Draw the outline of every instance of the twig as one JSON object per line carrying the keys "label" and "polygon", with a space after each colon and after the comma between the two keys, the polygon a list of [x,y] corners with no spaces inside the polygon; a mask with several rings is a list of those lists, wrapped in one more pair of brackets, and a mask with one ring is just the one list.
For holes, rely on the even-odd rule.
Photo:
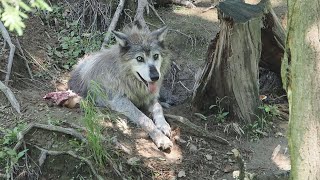
{"label": "twig", "polygon": [[13,93],[10,89],[9,87],[8,87],[0,81],[0,89],[6,96],[14,109],[20,114],[21,114],[20,110],[20,106]]}
{"label": "twig", "polygon": [[204,13],[212,9],[216,8],[216,7],[218,4],[218,2],[211,5],[211,6],[203,10],[202,13]]}
{"label": "twig", "polygon": [[25,49],[24,50],[33,61],[43,70],[47,72],[49,76],[53,79],[56,78],[47,70],[49,69],[47,69],[40,64],[31,54],[30,52]]}
{"label": "twig", "polygon": [[7,41],[10,47],[10,51],[8,60],[7,69],[5,80],[5,85],[8,85],[8,82],[10,78],[11,70],[13,62],[14,53],[15,51],[15,47],[11,40],[11,39],[8,32],[2,22],[0,20],[0,29],[2,33],[3,38]]}
{"label": "twig", "polygon": [[191,92],[191,90],[184,85],[181,81],[180,79],[177,83],[178,83],[182,86],[189,92]]}
{"label": "twig", "polygon": [[[81,156],[77,155],[72,151],[53,151],[44,149],[39,147],[35,145],[33,146],[37,148],[37,149],[41,151],[41,156],[39,157],[44,159],[41,160],[41,162],[45,160],[47,155],[55,156],[58,155],[69,155],[86,163],[90,168],[92,172],[98,180],[103,180],[102,176],[101,176],[98,174],[90,160],[87,159]],[[40,158],[39,160],[40,163]],[[44,154],[46,155],[43,155]]]}
{"label": "twig", "polygon": [[30,78],[33,79],[33,77],[30,67],[28,63],[28,61],[21,47],[21,45],[18,38],[16,38],[17,46],[22,56],[20,56],[24,59],[26,67],[28,71]]}
{"label": "twig", "polygon": [[19,133],[18,133],[17,137],[18,141],[14,148],[15,151],[17,151],[20,147],[23,141],[24,137],[31,129],[36,128],[43,129],[51,131],[54,131],[70,135],[74,137],[75,137],[83,142],[87,143],[87,141],[85,137],[80,133],[76,131],[73,129],[69,128],[65,128],[57,126],[51,125],[47,125],[36,123],[30,123],[25,129]]}
{"label": "twig", "polygon": [[225,139],[219,136],[215,135],[196,125],[189,120],[181,116],[178,116],[169,114],[165,114],[165,117],[172,119],[181,123],[185,125],[193,130],[192,132],[202,136],[205,137],[212,139],[222,144],[224,144],[229,145],[230,143]]}
{"label": "twig", "polygon": [[149,4],[149,6],[152,10],[154,13],[163,24],[166,25],[166,24],[156,10],[153,5]]}
{"label": "twig", "polygon": [[116,26],[122,11],[124,7],[125,1],[126,0],[120,0],[120,1],[115,12],[111,22],[108,28],[108,30],[105,37],[101,47],[101,50],[105,48],[105,46],[109,43],[111,36],[111,31],[115,29]]}

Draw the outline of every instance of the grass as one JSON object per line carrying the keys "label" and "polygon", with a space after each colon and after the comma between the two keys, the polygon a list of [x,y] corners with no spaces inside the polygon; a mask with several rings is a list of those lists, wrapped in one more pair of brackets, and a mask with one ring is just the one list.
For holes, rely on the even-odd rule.
{"label": "grass", "polygon": [[103,92],[98,84],[92,81],[91,86],[91,90],[89,91],[87,96],[85,100],[81,101],[80,107],[84,112],[83,122],[87,130],[87,132],[88,146],[92,154],[95,161],[100,167],[104,167],[105,163],[106,165],[106,160],[111,157],[110,156],[103,146],[104,137],[103,139],[103,137],[101,123],[100,124],[101,118],[99,118],[99,112],[97,111],[97,107],[95,107],[95,100],[97,96],[107,98],[103,95],[102,91]]}

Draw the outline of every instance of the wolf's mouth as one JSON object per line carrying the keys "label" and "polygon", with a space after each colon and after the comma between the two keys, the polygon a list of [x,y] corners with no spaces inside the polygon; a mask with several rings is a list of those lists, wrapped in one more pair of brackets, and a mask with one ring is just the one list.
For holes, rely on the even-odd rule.
{"label": "wolf's mouth", "polygon": [[142,77],[137,71],[137,73],[138,75],[143,82],[151,93],[153,93],[157,92],[158,87],[156,83],[157,82],[148,82],[143,78]]}
{"label": "wolf's mouth", "polygon": [[143,77],[142,79],[142,76],[137,72],[138,75],[145,85],[148,87],[148,84],[146,80],[145,81]]}

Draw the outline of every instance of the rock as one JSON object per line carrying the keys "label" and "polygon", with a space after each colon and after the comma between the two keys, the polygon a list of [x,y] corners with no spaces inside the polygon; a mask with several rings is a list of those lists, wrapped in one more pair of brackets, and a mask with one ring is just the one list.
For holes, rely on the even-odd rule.
{"label": "rock", "polygon": [[140,160],[141,159],[137,157],[133,157],[127,160],[127,162],[128,164],[134,166],[132,165],[137,165]]}
{"label": "rock", "polygon": [[184,177],[186,177],[186,174],[184,170],[180,170],[182,171],[179,171],[178,176],[179,178]]}
{"label": "rock", "polygon": [[196,152],[197,151],[197,147],[193,144],[190,144],[189,147],[189,151],[192,152]]}
{"label": "rock", "polygon": [[206,159],[210,161],[213,159],[211,155],[210,154],[206,154],[208,155],[205,155]]}

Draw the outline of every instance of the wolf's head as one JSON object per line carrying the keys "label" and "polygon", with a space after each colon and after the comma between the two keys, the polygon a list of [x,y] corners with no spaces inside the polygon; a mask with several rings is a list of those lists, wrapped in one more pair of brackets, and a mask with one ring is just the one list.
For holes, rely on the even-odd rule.
{"label": "wolf's head", "polygon": [[158,89],[157,82],[161,78],[162,74],[161,67],[165,60],[164,56],[165,56],[164,38],[165,38],[167,31],[167,27],[160,28],[152,32],[144,31],[138,23],[131,28],[126,30],[124,33],[120,32],[114,31],[113,32],[119,45],[122,58],[130,67],[131,72],[139,81],[143,82],[151,93],[155,93]]}

